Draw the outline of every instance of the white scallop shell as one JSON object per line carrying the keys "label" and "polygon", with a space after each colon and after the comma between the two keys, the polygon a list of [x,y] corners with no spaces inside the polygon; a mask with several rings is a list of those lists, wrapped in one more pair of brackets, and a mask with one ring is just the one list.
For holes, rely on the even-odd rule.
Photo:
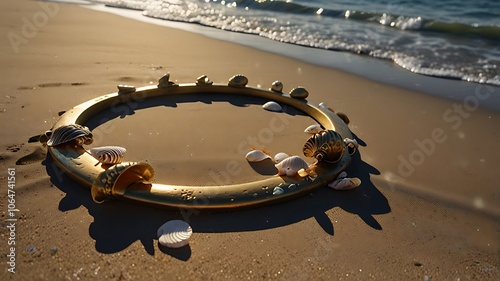
{"label": "white scallop shell", "polygon": [[89,153],[100,162],[104,164],[118,164],[122,162],[126,149],[122,147],[116,146],[105,146],[103,147],[98,147],[89,149]]}
{"label": "white scallop shell", "polygon": [[53,130],[50,134],[50,138],[47,142],[47,146],[56,146],[73,140],[77,141],[78,145],[85,144],[92,144],[92,134],[90,130],[85,126],[77,124],[71,124],[69,125],[64,125]]}
{"label": "white scallop shell", "polygon": [[280,112],[282,111],[282,107],[276,102],[272,101],[268,101],[270,102],[265,103],[262,107],[267,110],[269,111]]}
{"label": "white scallop shell", "polygon": [[262,161],[266,159],[269,159],[272,158],[268,155],[259,150],[252,150],[246,154],[246,158],[248,162],[257,162]]}
{"label": "white scallop shell", "polygon": [[279,188],[278,186],[274,188],[273,191],[273,195],[281,195],[285,192],[284,191],[280,186]]}
{"label": "white scallop shell", "polygon": [[304,131],[305,133],[314,134],[319,133],[323,130],[321,126],[317,124],[313,124],[315,125],[311,125],[307,127]]}
{"label": "white scallop shell", "polygon": [[300,157],[298,156],[292,156],[283,160],[279,163],[274,166],[278,169],[279,176],[280,175],[282,175],[293,176],[297,174],[299,170],[304,169],[308,169],[308,163]]}
{"label": "white scallop shell", "polygon": [[278,163],[289,157],[289,155],[283,152],[281,152],[277,153],[274,157],[274,162],[277,163]]}
{"label": "white scallop shell", "polygon": [[328,184],[328,186],[336,190],[347,190],[352,189],[360,185],[361,184],[361,180],[358,178],[340,178]]}
{"label": "white scallop shell", "polygon": [[184,246],[189,243],[189,239],[192,234],[192,230],[191,226],[187,223],[181,220],[172,220],[164,224],[158,229],[157,234],[159,243],[164,246],[171,248],[179,248]]}

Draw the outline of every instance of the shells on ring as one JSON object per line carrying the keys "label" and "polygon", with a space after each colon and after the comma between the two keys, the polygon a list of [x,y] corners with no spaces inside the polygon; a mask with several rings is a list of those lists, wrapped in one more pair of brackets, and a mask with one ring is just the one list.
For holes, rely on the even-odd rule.
{"label": "shells on ring", "polygon": [[55,146],[72,141],[76,141],[76,144],[80,146],[84,144],[88,145],[93,142],[92,134],[90,130],[85,126],[77,124],[71,124],[69,125],[64,125],[55,129],[51,132],[46,132],[46,135],[50,137],[46,144],[49,146]]}
{"label": "shells on ring", "polygon": [[282,107],[278,103],[273,101],[268,101],[270,102],[266,102],[262,107],[267,110],[270,111],[276,112],[280,112],[282,111]]}
{"label": "shells on ring", "polygon": [[262,161],[266,159],[270,159],[271,157],[260,150],[253,150],[249,152],[245,156],[248,162],[258,162]]}
{"label": "shells on ring", "polygon": [[304,131],[305,133],[314,134],[319,133],[324,130],[323,129],[320,125],[317,124],[311,125],[307,127]]}
{"label": "shells on ring", "polygon": [[95,158],[101,163],[106,164],[118,164],[122,162],[126,149],[122,147],[116,146],[104,146],[102,147],[98,147],[89,149],[89,154],[93,156]]}
{"label": "shells on ring", "polygon": [[330,163],[335,163],[339,161],[342,157],[346,149],[346,145],[340,135],[336,132],[332,130],[325,130],[310,137],[304,145],[303,152],[306,157],[311,157],[315,158],[319,161],[324,161]]}
{"label": "shells on ring", "polygon": [[235,75],[229,79],[228,86],[235,87],[245,87],[248,83],[248,78],[243,75],[237,74],[239,75]]}
{"label": "shells on ring", "polygon": [[309,93],[305,88],[301,87],[296,87],[290,91],[290,96],[293,98],[301,99],[305,99],[308,97]]}
{"label": "shells on ring", "polygon": [[276,154],[273,159],[275,163],[279,163],[285,159],[289,157],[289,155],[283,152],[280,152]]}
{"label": "shells on ring", "polygon": [[283,89],[283,85],[281,81],[277,80],[272,83],[271,90],[275,92],[281,93]]}
{"label": "shells on ring", "polygon": [[348,190],[353,189],[360,185],[361,184],[361,180],[358,178],[349,178],[345,177],[343,178],[339,178],[332,182],[328,184],[328,186],[336,190]]}
{"label": "shells on ring", "polygon": [[298,156],[292,156],[283,160],[274,166],[278,169],[278,173],[281,177],[281,175],[293,176],[297,174],[301,169],[308,169],[309,166],[307,162],[300,157]]}
{"label": "shells on ring", "polygon": [[187,245],[192,234],[192,230],[191,226],[187,223],[181,220],[173,220],[167,222],[160,227],[157,232],[158,240],[161,245],[171,248],[179,248]]}

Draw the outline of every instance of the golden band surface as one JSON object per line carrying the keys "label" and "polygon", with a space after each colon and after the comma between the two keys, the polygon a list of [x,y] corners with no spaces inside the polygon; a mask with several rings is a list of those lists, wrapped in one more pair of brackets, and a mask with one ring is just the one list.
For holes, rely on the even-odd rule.
{"label": "golden band surface", "polygon": [[[349,153],[344,153],[336,163],[317,162],[316,176],[301,178],[275,175],[263,180],[239,184],[219,186],[184,186],[153,183],[154,170],[149,164],[128,162],[114,165],[108,168],[103,165],[95,166],[96,160],[81,147],[72,143],[48,147],[54,162],[74,180],[85,186],[90,187],[94,201],[100,203],[108,199],[117,198],[161,206],[193,209],[217,209],[249,207],[275,203],[308,193],[319,187],[325,186],[336,178],[349,164],[351,160]],[[159,80],[159,86],[149,86],[136,89],[131,86],[119,86],[119,91],[90,100],[74,107],[63,114],[52,128],[57,128],[65,125],[74,124],[84,125],[89,118],[104,110],[122,103],[139,102],[149,98],[162,96],[199,94],[214,95],[241,95],[257,97],[291,106],[303,112],[313,118],[326,130],[336,131],[343,138],[352,138],[352,133],[344,122],[334,112],[307,101],[303,94],[293,97],[281,92],[281,88],[268,90],[246,86],[245,77],[240,75],[233,77],[227,85],[209,83],[205,76],[200,77],[196,83],[176,84],[168,81],[168,75]],[[273,190],[279,186],[283,192],[273,194]]]}

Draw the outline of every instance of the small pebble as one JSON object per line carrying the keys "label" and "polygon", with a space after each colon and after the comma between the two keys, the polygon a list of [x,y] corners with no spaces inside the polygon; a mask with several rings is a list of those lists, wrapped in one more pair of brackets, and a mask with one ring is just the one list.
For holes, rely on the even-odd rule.
{"label": "small pebble", "polygon": [[52,246],[50,249],[51,256],[52,255],[53,255],[57,253],[58,249],[56,246]]}

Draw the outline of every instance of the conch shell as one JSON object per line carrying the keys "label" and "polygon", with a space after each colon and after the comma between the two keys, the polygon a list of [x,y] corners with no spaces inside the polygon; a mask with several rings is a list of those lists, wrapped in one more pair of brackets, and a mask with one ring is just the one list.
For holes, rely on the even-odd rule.
{"label": "conch shell", "polygon": [[346,149],[346,145],[339,134],[332,130],[325,130],[310,137],[303,147],[303,152],[306,157],[311,157],[315,158],[319,161],[324,161],[330,163],[337,163],[342,157]]}
{"label": "conch shell", "polygon": [[46,144],[49,146],[55,146],[72,141],[76,141],[77,146],[82,146],[83,144],[87,145],[93,143],[93,137],[91,131],[85,126],[77,124],[72,124],[68,125],[64,125],[55,129],[55,130],[51,132],[49,131],[45,134],[50,137]]}
{"label": "conch shell", "polygon": [[285,159],[279,163],[274,166],[278,169],[278,171],[279,175],[294,176],[299,173],[301,169],[307,170],[309,167],[308,163],[300,157],[298,156],[292,156]]}

